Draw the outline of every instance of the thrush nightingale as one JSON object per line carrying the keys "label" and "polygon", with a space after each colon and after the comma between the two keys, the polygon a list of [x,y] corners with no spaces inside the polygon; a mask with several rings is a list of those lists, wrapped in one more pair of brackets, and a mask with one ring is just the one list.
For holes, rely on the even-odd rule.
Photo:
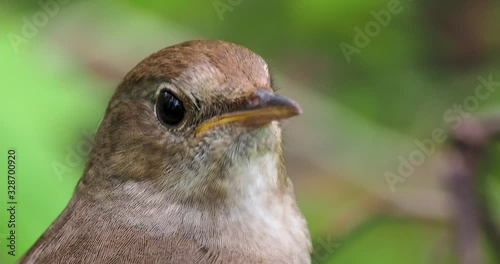
{"label": "thrush nightingale", "polygon": [[143,60],[126,75],[111,99],[104,118],[96,135],[86,168],[67,207],[22,259],[21,263],[284,263],[310,263],[311,244],[305,219],[297,206],[291,181],[287,178],[283,158],[281,130],[279,120],[302,113],[297,103],[274,92],[267,64],[262,58],[246,48],[228,42],[197,39],[160,50]]}

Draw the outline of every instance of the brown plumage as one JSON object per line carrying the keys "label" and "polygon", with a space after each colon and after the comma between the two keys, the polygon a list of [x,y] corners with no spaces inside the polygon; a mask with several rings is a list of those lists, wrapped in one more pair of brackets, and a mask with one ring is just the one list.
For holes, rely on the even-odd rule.
{"label": "brown plumage", "polygon": [[263,59],[246,48],[222,41],[199,40],[187,42],[158,51],[141,62],[128,73],[112,98],[96,137],[85,172],[68,206],[23,258],[20,263],[271,263],[310,263],[310,241],[306,223],[296,204],[292,185],[286,174],[282,157],[280,120],[301,113],[298,105],[287,98],[274,94],[267,65]]}

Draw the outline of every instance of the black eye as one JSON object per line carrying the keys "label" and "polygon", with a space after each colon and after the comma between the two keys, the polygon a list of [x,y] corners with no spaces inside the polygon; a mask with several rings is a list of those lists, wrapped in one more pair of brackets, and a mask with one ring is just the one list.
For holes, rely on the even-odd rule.
{"label": "black eye", "polygon": [[175,126],[181,122],[185,114],[185,110],[182,102],[174,95],[170,92],[166,90],[163,90],[159,93],[156,104],[156,108],[157,116],[161,122],[165,125],[170,126]]}

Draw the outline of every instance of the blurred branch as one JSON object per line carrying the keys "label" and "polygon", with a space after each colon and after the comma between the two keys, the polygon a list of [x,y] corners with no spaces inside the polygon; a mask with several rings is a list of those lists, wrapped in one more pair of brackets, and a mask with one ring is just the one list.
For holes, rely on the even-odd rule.
{"label": "blurred branch", "polygon": [[483,156],[484,149],[491,140],[500,134],[500,120],[485,120],[481,121],[474,119],[467,119],[459,129],[455,130],[453,134],[454,140],[451,149],[448,154],[448,161],[449,171],[448,186],[452,196],[455,213],[456,235],[458,251],[461,259],[461,263],[468,264],[473,264],[482,263],[481,258],[481,229],[485,232],[496,252],[500,251],[500,233],[493,221],[488,205],[484,199],[480,199],[476,192],[478,167]]}

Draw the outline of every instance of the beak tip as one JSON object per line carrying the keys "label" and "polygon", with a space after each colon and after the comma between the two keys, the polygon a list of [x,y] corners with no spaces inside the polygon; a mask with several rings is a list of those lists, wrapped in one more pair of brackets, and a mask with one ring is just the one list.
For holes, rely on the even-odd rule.
{"label": "beak tip", "polygon": [[300,115],[304,112],[303,111],[300,107],[296,108],[295,108],[292,113],[294,114],[292,115]]}
{"label": "beak tip", "polygon": [[303,110],[301,106],[297,103],[293,101],[292,101],[291,105],[290,105],[292,109],[292,113],[295,115],[301,115],[303,112]]}

